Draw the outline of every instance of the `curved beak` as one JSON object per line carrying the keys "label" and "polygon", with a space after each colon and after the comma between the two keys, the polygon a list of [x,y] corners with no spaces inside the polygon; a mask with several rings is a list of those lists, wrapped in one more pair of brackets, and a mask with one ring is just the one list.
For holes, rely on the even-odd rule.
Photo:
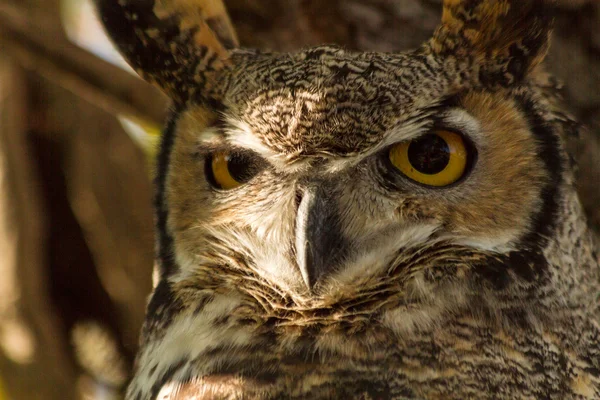
{"label": "curved beak", "polygon": [[305,283],[311,291],[318,282],[336,270],[346,256],[349,246],[342,234],[341,223],[334,191],[328,189],[325,183],[309,187],[302,192],[302,197],[297,212],[295,234],[296,259]]}

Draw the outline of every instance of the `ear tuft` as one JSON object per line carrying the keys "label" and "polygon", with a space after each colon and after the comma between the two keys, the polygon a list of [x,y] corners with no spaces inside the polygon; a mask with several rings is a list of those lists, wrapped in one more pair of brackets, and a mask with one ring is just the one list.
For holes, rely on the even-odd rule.
{"label": "ear tuft", "polygon": [[444,8],[442,22],[430,44],[432,51],[444,57],[454,57],[458,63],[468,60],[470,64],[469,68],[479,73],[474,78],[484,85],[511,85],[523,80],[534,68],[542,62],[548,51],[553,22],[553,9],[551,0],[444,0]]}
{"label": "ear tuft", "polygon": [[210,96],[211,88],[219,71],[226,67],[229,61],[229,50],[237,45],[237,38],[221,0],[95,0],[96,7],[107,32],[123,56],[141,77],[161,88],[170,97],[176,102],[184,103],[190,100]]}

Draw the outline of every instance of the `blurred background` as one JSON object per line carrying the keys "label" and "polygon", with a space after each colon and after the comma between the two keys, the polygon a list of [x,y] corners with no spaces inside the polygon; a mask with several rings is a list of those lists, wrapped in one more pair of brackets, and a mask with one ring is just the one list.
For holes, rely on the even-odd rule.
{"label": "blurred background", "polygon": [[[123,62],[104,35],[87,0],[0,0],[0,400],[43,399],[118,399],[131,370],[147,297],[150,292],[153,258],[152,173],[155,148],[168,104],[161,94],[138,79]],[[416,47],[430,35],[440,19],[441,0],[225,0],[243,46],[285,50],[325,43],[336,43],[352,49],[398,51]],[[565,85],[563,92],[567,104],[582,124],[581,136],[568,143],[578,164],[578,187],[592,224],[600,227],[600,3],[596,0],[558,0],[555,6],[559,20],[547,66]]]}

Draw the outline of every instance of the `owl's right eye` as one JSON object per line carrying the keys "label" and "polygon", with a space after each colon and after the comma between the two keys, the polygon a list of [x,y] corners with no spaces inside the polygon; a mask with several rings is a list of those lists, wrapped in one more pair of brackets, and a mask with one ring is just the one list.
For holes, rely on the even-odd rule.
{"label": "owl's right eye", "polygon": [[240,186],[252,179],[263,167],[262,163],[255,157],[245,152],[216,151],[206,158],[206,166],[205,168],[208,180],[214,187],[224,190],[230,190]]}

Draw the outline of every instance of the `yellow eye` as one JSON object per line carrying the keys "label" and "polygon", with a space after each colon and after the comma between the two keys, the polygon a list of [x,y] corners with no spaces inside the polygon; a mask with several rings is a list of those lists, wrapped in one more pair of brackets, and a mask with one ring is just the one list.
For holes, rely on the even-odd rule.
{"label": "yellow eye", "polygon": [[236,188],[247,182],[259,172],[261,168],[261,163],[253,157],[244,152],[237,152],[217,151],[207,158],[207,165],[206,167],[208,180],[214,186],[220,189],[227,190]]}
{"label": "yellow eye", "polygon": [[425,185],[439,187],[447,186],[457,181],[464,175],[467,166],[468,152],[462,136],[451,131],[439,130],[411,141],[399,143],[391,147],[389,154],[389,158],[392,164],[405,175],[412,180]]}

